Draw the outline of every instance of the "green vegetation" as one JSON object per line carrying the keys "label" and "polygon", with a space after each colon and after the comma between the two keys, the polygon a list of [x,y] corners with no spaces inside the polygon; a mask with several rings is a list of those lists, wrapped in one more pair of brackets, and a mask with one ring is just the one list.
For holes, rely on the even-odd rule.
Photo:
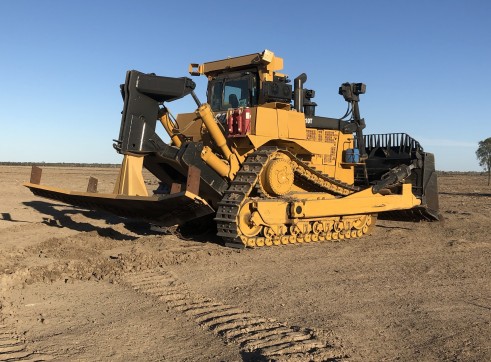
{"label": "green vegetation", "polygon": [[482,166],[487,173],[488,175],[488,186],[490,185],[491,179],[491,137],[479,142],[477,151],[476,152],[476,156],[479,162],[480,166]]}

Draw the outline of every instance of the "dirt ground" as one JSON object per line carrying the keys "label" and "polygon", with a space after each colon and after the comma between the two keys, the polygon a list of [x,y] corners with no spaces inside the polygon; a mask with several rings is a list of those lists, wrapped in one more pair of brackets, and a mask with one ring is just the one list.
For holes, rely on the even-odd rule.
{"label": "dirt ground", "polygon": [[[439,178],[441,212],[446,220],[436,223],[415,223],[378,220],[372,235],[359,239],[243,250],[227,249],[211,236],[207,241],[182,240],[174,236],[155,235],[144,225],[98,212],[82,210],[33,196],[21,183],[29,179],[30,167],[0,166],[0,361],[107,361],[266,361],[270,360],[315,361],[491,361],[491,242],[489,234],[491,223],[491,189],[486,184],[486,176],[445,174]],[[112,191],[117,169],[45,167],[41,183],[84,191],[89,175],[99,178],[100,192]]]}

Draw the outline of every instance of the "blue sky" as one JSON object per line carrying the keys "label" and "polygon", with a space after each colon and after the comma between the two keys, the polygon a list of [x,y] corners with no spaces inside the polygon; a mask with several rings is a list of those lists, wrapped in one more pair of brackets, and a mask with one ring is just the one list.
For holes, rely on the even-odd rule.
{"label": "blue sky", "polygon": [[[119,86],[124,80],[126,70],[133,69],[170,76],[186,76],[189,63],[198,63],[270,49],[284,59],[284,72],[292,79],[304,71],[308,76],[306,87],[316,90],[317,115],[339,117],[345,113],[345,102],[336,92],[343,81],[367,83],[367,93],[361,97],[360,110],[367,123],[366,133],[405,132],[418,139],[426,151],[435,153],[437,170],[481,170],[475,157],[477,142],[491,136],[491,121],[488,110],[491,100],[491,2],[474,0],[460,1],[360,1],[247,1],[235,2],[218,0],[210,3],[193,1],[47,1],[1,0],[0,5],[0,67],[2,74],[0,85],[0,122],[1,128],[0,161],[90,162],[117,163],[123,158],[112,149],[112,140],[118,136],[122,106]],[[168,105],[174,113],[193,111],[195,106],[190,97]],[[205,78],[196,78],[198,96],[205,101]]]}

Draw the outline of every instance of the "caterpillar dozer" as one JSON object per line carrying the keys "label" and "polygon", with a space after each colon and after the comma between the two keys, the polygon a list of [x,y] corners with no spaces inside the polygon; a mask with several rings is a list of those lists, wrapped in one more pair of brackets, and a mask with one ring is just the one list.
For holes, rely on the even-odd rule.
{"label": "caterpillar dozer", "polygon": [[[215,220],[218,234],[228,246],[242,248],[357,238],[369,232],[375,223],[377,215],[410,220],[439,220],[437,181],[433,154],[425,152],[417,141],[404,133],[364,135],[365,121],[360,117],[359,102],[366,89],[364,83],[344,83],[339,88],[339,93],[348,104],[348,110],[342,118],[330,118],[316,115],[315,91],[304,87],[307,80],[306,74],[299,75],[293,82],[282,72],[283,59],[267,51],[200,64],[190,64],[189,71],[192,76],[207,76],[207,103],[201,103],[194,91],[196,84],[190,77],[174,78],[147,74],[133,70],[127,72],[121,91],[124,102],[120,131],[113,147],[124,156],[113,194],[71,191],[40,185],[38,176],[25,184],[34,194],[84,208],[105,210],[125,217],[142,219],[162,227],[182,226],[194,222]],[[168,108],[168,103],[189,95],[193,97],[197,107],[196,112],[180,114],[174,117]],[[158,188],[149,196],[142,173],[144,167],[160,181]],[[156,132],[158,121],[171,139],[167,144]]]}

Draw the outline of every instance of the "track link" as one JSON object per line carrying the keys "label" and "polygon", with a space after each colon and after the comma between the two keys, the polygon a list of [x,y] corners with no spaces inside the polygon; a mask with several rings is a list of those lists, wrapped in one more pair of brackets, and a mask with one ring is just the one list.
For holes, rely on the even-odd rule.
{"label": "track link", "polygon": [[272,197],[264,192],[258,181],[262,170],[275,153],[280,152],[287,155],[291,161],[294,171],[295,181],[308,191],[317,192],[324,192],[340,197],[345,196],[360,190],[360,188],[343,182],[334,178],[324,175],[310,167],[288,151],[274,147],[262,147],[247,157],[245,161],[219,203],[215,220],[217,224],[218,231],[217,235],[223,238],[228,246],[237,248],[299,243],[314,241],[333,240],[359,237],[368,232],[370,225],[374,224],[371,215],[360,215],[360,220],[367,219],[362,223],[352,221],[353,217],[339,217],[336,225],[352,224],[360,226],[343,230],[338,227],[320,232],[303,232],[298,235],[268,236],[247,237],[242,235],[238,228],[238,215],[241,207],[255,190],[260,198]]}

